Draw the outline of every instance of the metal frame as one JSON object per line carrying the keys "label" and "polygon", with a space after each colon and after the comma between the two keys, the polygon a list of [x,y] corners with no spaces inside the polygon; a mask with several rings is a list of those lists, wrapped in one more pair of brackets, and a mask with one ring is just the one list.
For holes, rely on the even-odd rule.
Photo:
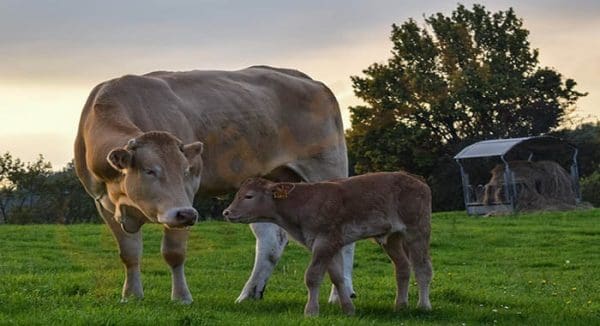
{"label": "metal frame", "polygon": [[[514,174],[506,157],[507,154],[520,145],[535,140],[542,139],[556,141],[557,143],[569,146],[573,151],[571,159],[570,173],[573,183],[577,203],[581,202],[581,195],[579,183],[579,174],[577,158],[578,150],[575,146],[557,138],[546,136],[540,136],[536,137],[531,137],[507,139],[489,140],[476,143],[465,148],[454,157],[460,168],[464,202],[468,215],[479,215],[489,213],[490,211],[516,213],[517,187]],[[469,190],[471,187],[469,179],[469,175],[462,163],[462,160],[482,158],[488,158],[491,157],[499,157],[504,165],[504,186],[505,202],[489,205],[485,205],[481,203],[473,202]],[[484,150],[477,155],[477,146],[484,147],[489,144],[491,145],[508,144],[495,151],[491,150]],[[530,162],[534,157],[534,153],[530,152],[528,159]]]}

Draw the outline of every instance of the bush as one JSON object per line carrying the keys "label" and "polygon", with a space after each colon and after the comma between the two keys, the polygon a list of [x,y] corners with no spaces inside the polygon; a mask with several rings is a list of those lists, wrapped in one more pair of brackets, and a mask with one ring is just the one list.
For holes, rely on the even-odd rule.
{"label": "bush", "polygon": [[580,185],[581,187],[582,199],[590,203],[596,207],[600,207],[600,171],[596,171],[589,176],[582,179]]}

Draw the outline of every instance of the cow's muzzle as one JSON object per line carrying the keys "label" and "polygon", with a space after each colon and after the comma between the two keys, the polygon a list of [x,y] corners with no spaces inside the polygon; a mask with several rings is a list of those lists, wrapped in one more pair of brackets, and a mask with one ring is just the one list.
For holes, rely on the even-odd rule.
{"label": "cow's muzzle", "polygon": [[159,216],[158,222],[166,225],[171,228],[182,228],[194,225],[198,220],[199,215],[197,211],[193,208],[189,207],[183,208],[177,208],[171,209],[163,216]]}

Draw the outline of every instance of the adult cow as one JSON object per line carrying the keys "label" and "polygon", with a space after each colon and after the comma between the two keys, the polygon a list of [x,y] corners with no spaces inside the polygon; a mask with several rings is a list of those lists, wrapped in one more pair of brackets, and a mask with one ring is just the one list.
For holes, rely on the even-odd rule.
{"label": "adult cow", "polygon": [[[295,70],[255,66],[236,71],[155,72],[140,76],[128,75],[102,83],[93,89],[82,112],[75,147],[76,172],[87,191],[95,200],[99,213],[114,235],[126,273],[122,296],[144,297],[139,271],[142,252],[141,226],[147,222],[164,224],[161,252],[172,271],[172,299],[187,302],[193,301],[183,273],[189,226],[196,222],[198,214],[192,207],[194,195],[213,196],[235,190],[249,176],[263,176],[276,181],[316,181],[347,176],[346,149],[339,107],[333,94],[326,86]],[[258,223],[250,226],[257,240],[254,268],[237,301],[249,298],[261,298],[267,282],[288,241],[286,232],[274,224]],[[351,272],[354,247],[350,245],[344,249],[345,284],[352,294]],[[329,301],[335,301],[337,295],[333,290]]]}

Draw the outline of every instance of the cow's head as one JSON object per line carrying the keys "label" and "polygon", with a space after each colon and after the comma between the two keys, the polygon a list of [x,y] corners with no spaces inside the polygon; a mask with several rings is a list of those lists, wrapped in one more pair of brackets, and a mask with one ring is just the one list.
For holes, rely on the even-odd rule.
{"label": "cow's head", "polygon": [[136,232],[141,224],[129,226],[121,218],[121,210],[125,207],[132,207],[142,213],[146,219],[151,222],[164,224],[168,227],[177,228],[193,225],[197,221],[198,213],[192,206],[193,198],[199,187],[201,174],[203,165],[201,155],[204,145],[200,142],[185,144],[168,132],[147,132],[129,141],[127,145],[111,150],[106,158],[112,167],[121,173],[118,183],[109,189],[109,196],[115,204],[115,218],[120,219],[126,232]]}
{"label": "cow's head", "polygon": [[245,181],[241,186],[232,202],[223,212],[223,216],[230,222],[247,223],[259,222],[261,217],[273,217],[276,211],[276,201],[286,199],[288,195],[294,188],[294,184],[290,183],[276,183],[260,178],[253,178]]}

